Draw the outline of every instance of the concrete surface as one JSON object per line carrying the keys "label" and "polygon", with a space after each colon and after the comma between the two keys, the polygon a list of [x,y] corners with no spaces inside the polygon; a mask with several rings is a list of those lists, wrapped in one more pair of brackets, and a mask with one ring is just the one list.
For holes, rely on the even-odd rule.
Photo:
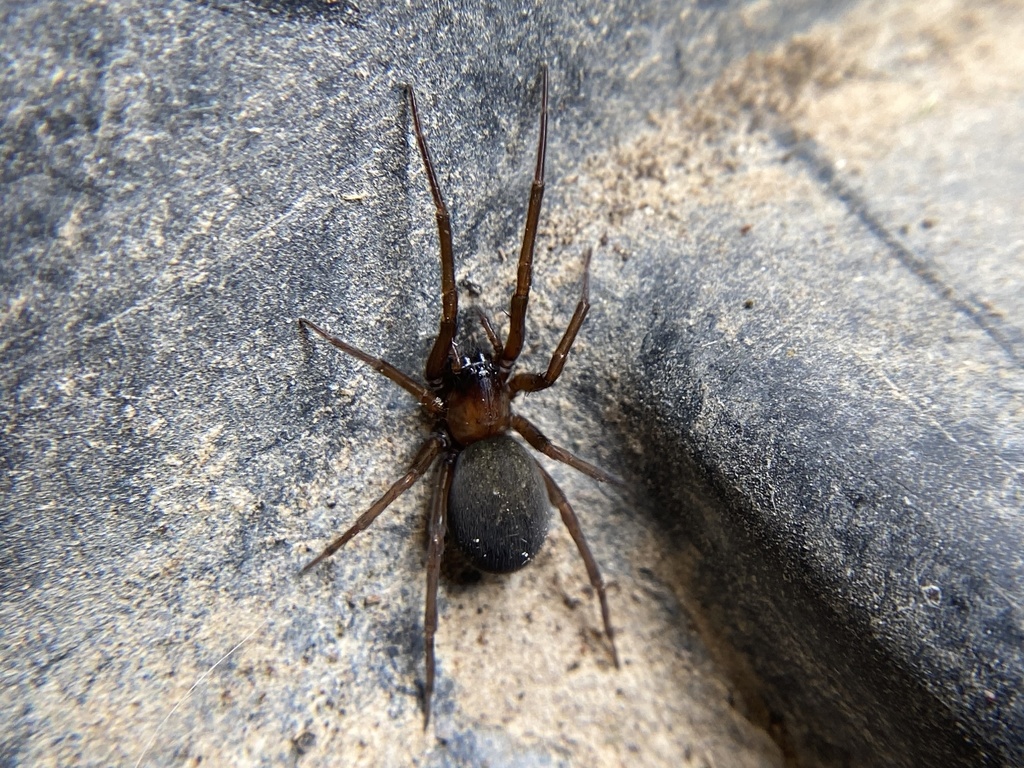
{"label": "concrete surface", "polygon": [[[336,3],[109,3],[71,7],[4,4],[3,255],[0,618],[4,765],[816,765],[1012,764],[1023,756],[1021,678],[1022,256],[1020,228],[1021,10],[1019,3],[856,5],[812,3],[622,4],[597,13],[582,4],[437,5],[421,10]],[[437,265],[432,213],[400,86],[413,81],[453,222],[463,300],[500,316],[509,296],[536,140],[539,62],[551,66],[552,104],[548,186],[524,364],[542,368],[574,306],[583,249],[594,246],[593,310],[559,385],[522,406],[554,440],[627,478],[624,491],[605,489],[565,468],[548,465],[576,507],[607,578],[625,668],[613,670],[602,642],[600,617],[569,537],[557,527],[535,564],[512,577],[442,583],[435,724],[424,734],[420,712],[425,486],[417,487],[320,571],[298,579],[297,569],[403,470],[426,426],[405,392],[296,332],[294,318],[305,314],[417,374],[437,326]]]}

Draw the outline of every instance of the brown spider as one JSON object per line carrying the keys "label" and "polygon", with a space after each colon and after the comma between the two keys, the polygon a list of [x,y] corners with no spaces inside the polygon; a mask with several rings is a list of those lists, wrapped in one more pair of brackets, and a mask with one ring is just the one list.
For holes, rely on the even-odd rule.
{"label": "brown spider", "polygon": [[427,587],[425,619],[426,681],[424,691],[424,727],[428,726],[435,673],[434,640],[438,622],[436,597],[446,531],[476,568],[493,573],[508,573],[522,568],[537,554],[546,537],[551,503],[558,509],[584,561],[591,584],[599,598],[604,627],[615,664],[619,666],[604,583],[571,505],[549,474],[507,433],[511,429],[519,433],[533,448],[602,482],[622,482],[595,466],[552,444],[534,425],[511,410],[510,403],[519,393],[543,390],[556,382],[589,308],[589,250],[585,256],[581,298],[545,373],[511,373],[523,346],[535,243],[543,194],[547,125],[547,66],[541,68],[542,99],[537,159],[519,262],[516,291],[512,296],[508,337],[504,344],[484,314],[478,316],[493,350],[459,358],[453,343],[457,327],[457,300],[449,213],[442,199],[421,124],[412,87],[407,90],[415,132],[435,205],[440,245],[442,281],[442,314],[438,333],[425,366],[426,387],[383,360],[355,348],[304,318],[298,321],[301,328],[309,328],[347,354],[356,357],[412,394],[435,420],[434,428],[405,475],[390,487],[353,525],[303,568],[303,574],[328,557],[371,524],[399,495],[413,485],[439,456],[442,461],[428,523]]}

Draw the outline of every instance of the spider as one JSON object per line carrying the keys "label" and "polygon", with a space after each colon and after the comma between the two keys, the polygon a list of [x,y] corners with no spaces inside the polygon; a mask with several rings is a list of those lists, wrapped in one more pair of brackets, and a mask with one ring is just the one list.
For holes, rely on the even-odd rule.
{"label": "spider", "polygon": [[556,382],[589,308],[590,250],[585,253],[581,296],[545,373],[511,373],[523,347],[534,251],[543,194],[547,130],[547,67],[542,65],[540,130],[535,172],[530,195],[507,339],[503,342],[485,314],[477,314],[491,349],[460,357],[454,344],[458,312],[449,211],[444,204],[421,124],[413,88],[407,88],[416,139],[435,206],[441,256],[442,312],[439,328],[424,369],[425,386],[387,362],[359,350],[305,318],[298,319],[300,328],[311,330],[348,355],[357,358],[413,395],[435,423],[406,473],[301,571],[305,573],[333,554],[369,525],[440,458],[440,466],[428,521],[427,583],[424,627],[425,643],[424,729],[429,723],[435,673],[434,639],[438,623],[437,594],[440,569],[447,533],[475,568],[492,573],[511,573],[533,560],[546,538],[551,505],[556,506],[582,557],[591,584],[599,599],[603,623],[614,663],[619,666],[604,581],[586,541],[578,519],[562,490],[542,467],[508,432],[513,429],[533,448],[602,482],[621,483],[618,479],[550,442],[531,422],[511,411],[511,401],[520,394],[546,389]]}

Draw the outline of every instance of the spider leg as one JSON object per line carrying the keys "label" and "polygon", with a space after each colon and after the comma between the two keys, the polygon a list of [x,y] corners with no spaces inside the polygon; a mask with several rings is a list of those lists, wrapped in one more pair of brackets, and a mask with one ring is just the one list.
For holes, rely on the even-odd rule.
{"label": "spider leg", "polygon": [[474,311],[492,347],[494,353],[495,359],[499,358],[502,352],[503,346],[499,336],[490,321],[486,313],[478,307],[474,307]]}
{"label": "spider leg", "polygon": [[590,308],[589,297],[589,271],[592,252],[589,248],[584,256],[584,272],[581,296],[569,324],[553,354],[547,370],[544,374],[530,373],[518,373],[512,377],[509,386],[513,397],[519,392],[532,392],[545,389],[556,382],[563,369],[570,350]]}
{"label": "spider leg", "polygon": [[412,464],[406,474],[397,481],[358,518],[352,526],[330,544],[314,559],[302,568],[301,573],[305,573],[333,554],[359,533],[364,530],[400,495],[415,483],[425,472],[433,461],[447,445],[447,440],[443,435],[435,433],[421,446]]}
{"label": "spider leg", "polygon": [[454,467],[451,457],[442,461],[428,523],[427,585],[424,627],[425,631],[425,664],[426,674],[424,690],[424,730],[429,724],[435,676],[435,664],[434,639],[438,625],[437,592],[447,526],[447,505]]}
{"label": "spider leg", "polygon": [[619,659],[614,640],[614,632],[611,622],[606,592],[606,587],[595,559],[586,541],[578,519],[567,498],[549,474],[537,463],[538,467],[545,482],[550,502],[559,509],[562,519],[575,543],[584,561],[591,585],[598,594],[605,632],[609,642],[615,666],[620,667]]}
{"label": "spider leg", "polygon": [[442,296],[442,313],[439,328],[425,368],[425,377],[432,386],[440,382],[456,328],[457,308],[457,292],[455,283],[451,226],[449,212],[442,198],[433,165],[420,120],[413,88],[409,85],[408,92],[416,139],[425,168],[436,211],[441,260]]}
{"label": "spider leg", "polygon": [[512,427],[536,450],[558,461],[562,462],[599,481],[621,486],[625,483],[621,479],[579,458],[567,450],[555,445],[530,422],[521,416],[513,414],[511,420]]}
{"label": "spider leg", "polygon": [[542,98],[536,168],[528,205],[527,218],[518,266],[516,290],[511,300],[509,333],[498,364],[505,379],[523,348],[525,332],[525,320],[532,278],[532,265],[539,218],[544,190],[544,172],[547,136],[547,109],[548,103],[547,68],[544,64],[541,68],[541,82]]}
{"label": "spider leg", "polygon": [[298,321],[300,328],[309,328],[333,345],[347,354],[358,359],[371,367],[412,394],[432,415],[439,416],[445,413],[444,403],[429,389],[418,383],[411,377],[384,360],[372,356],[332,335],[314,323],[301,317]]}

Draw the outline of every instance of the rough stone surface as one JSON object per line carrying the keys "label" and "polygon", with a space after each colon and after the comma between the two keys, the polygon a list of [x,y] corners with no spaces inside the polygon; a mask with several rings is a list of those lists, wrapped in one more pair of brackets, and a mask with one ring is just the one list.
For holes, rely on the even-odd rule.
{"label": "rough stone surface", "polygon": [[[644,259],[626,264],[634,296],[625,303],[646,309],[623,325],[620,337],[637,351],[626,386],[625,423],[641,424],[635,467],[649,484],[653,515],[676,533],[689,567],[687,592],[699,605],[693,613],[724,641],[735,680],[750,679],[748,705],[803,761],[848,765],[1016,765],[1024,762],[1024,617],[1021,613],[1024,579],[1022,370],[1024,314],[1020,145],[1023,101],[1019,5],[884,7],[868,4],[835,26],[795,39],[777,54],[747,60],[709,92],[717,118],[708,122],[702,103],[622,154],[628,167],[615,174],[618,199],[629,204],[617,246]],[[750,112],[720,120],[725,93],[746,105],[769,105],[772,116],[758,123]],[[710,152],[674,138],[680,125],[704,125]],[[765,82],[802,83],[788,96]],[[629,164],[654,181],[636,181]]]}
{"label": "rough stone surface", "polygon": [[[435,4],[426,10],[345,3],[141,3],[126,0],[69,6],[5,2],[2,150],[0,486],[0,764],[539,765],[1011,764],[1023,761],[1021,473],[1023,461],[1021,145],[1024,24],[1018,3],[857,5],[804,2],[660,4]],[[582,563],[559,525],[532,566],[508,577],[442,585],[434,723],[424,734],[421,707],[425,483],[415,488],[328,564],[301,579],[297,569],[404,470],[427,426],[407,394],[295,328],[305,314],[413,374],[420,371],[438,318],[436,232],[401,85],[414,82],[443,190],[452,212],[462,301],[501,319],[510,291],[534,157],[540,61],[550,64],[552,91],[548,185],[523,365],[542,369],[574,307],[583,249],[594,247],[592,310],[559,386],[520,405],[552,439],[626,478],[625,490],[603,488],[565,468],[546,464],[573,502],[608,580],[624,669],[612,668]]]}

